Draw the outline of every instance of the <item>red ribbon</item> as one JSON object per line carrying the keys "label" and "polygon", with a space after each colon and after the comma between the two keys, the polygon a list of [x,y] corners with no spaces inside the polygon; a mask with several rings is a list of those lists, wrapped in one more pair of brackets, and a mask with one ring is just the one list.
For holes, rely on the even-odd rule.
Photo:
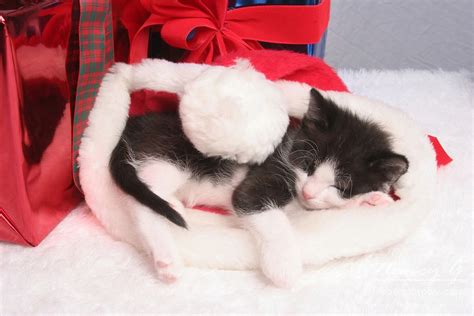
{"label": "red ribbon", "polygon": [[438,139],[434,136],[430,135],[428,135],[428,137],[435,151],[436,154],[437,168],[447,165],[452,162],[453,159],[449,156],[442,146]]}
{"label": "red ribbon", "polygon": [[188,54],[184,61],[191,62],[212,62],[214,58],[236,50],[245,49],[249,50],[262,48],[258,41],[291,44],[308,44],[317,43],[326,30],[328,24],[330,0],[324,0],[318,5],[263,5],[244,7],[228,10],[228,0],[141,0],[142,6],[151,13],[149,17],[133,37],[130,54],[130,62],[137,62],[147,56],[149,32],[151,27],[161,26],[161,35],[164,41],[171,46],[187,50]]}

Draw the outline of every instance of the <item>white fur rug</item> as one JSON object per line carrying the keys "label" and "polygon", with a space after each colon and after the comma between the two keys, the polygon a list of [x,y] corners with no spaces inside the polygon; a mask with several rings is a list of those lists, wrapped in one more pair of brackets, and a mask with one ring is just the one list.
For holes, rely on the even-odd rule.
{"label": "white fur rug", "polygon": [[472,300],[473,172],[473,82],[468,73],[456,73],[417,71],[384,71],[378,72],[342,71],[339,73],[354,93],[376,98],[397,106],[412,116],[429,133],[438,137],[454,160],[451,165],[439,171],[439,181],[435,207],[417,231],[401,244],[379,253],[331,263],[317,269],[306,270],[302,279],[293,290],[277,289],[267,283],[258,271],[221,271],[187,268],[181,280],[175,285],[163,285],[156,280],[149,260],[127,245],[113,240],[108,236],[85,208],[76,209],[36,249],[0,243],[0,314],[53,313],[179,313],[183,314],[200,313],[226,314],[231,313],[341,313],[430,313],[437,312],[471,314]]}

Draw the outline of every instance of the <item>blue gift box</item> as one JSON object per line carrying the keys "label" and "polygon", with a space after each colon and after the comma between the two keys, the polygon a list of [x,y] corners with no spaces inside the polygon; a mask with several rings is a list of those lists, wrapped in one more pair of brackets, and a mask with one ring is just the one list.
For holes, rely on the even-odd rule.
{"label": "blue gift box", "polygon": [[[154,58],[163,58],[172,61],[180,61],[187,51],[169,46],[160,36],[159,32],[153,31],[155,32],[150,32],[148,51],[148,56]],[[289,50],[298,52],[321,58],[324,58],[327,34],[327,30],[326,30],[318,43],[306,45],[283,44],[262,42],[260,43],[264,48],[282,50]],[[319,5],[323,0],[228,0],[228,6],[229,10],[243,7],[263,5]],[[189,39],[192,39],[194,34],[192,31],[189,35]]]}
{"label": "blue gift box", "polygon": [[[295,51],[324,59],[326,41],[327,35],[327,29],[326,31],[318,43],[307,45],[300,45],[280,44],[268,43],[262,42],[262,46],[266,48],[273,49],[283,49]],[[236,8],[255,5],[315,5],[319,4],[322,0],[233,0],[235,1],[229,0],[229,8]]]}

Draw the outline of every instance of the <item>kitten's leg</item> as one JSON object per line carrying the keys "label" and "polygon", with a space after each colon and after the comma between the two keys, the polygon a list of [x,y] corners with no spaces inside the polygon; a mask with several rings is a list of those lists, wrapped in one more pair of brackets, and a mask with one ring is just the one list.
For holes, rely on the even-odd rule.
{"label": "kitten's leg", "polygon": [[[147,207],[140,204],[137,208],[132,210],[132,215],[137,225],[143,244],[153,258],[155,267],[157,271],[159,279],[165,282],[170,283],[176,281],[182,266],[182,262],[176,245],[171,230],[176,229],[170,221],[163,217],[155,213]],[[178,212],[183,216],[185,208],[182,203],[176,198],[175,193],[187,180],[190,176],[171,163],[160,161],[151,161],[142,164],[138,170],[141,180],[148,184],[153,192],[165,200]]]}
{"label": "kitten's leg", "polygon": [[288,186],[283,177],[273,176],[268,177],[268,169],[276,169],[272,166],[268,166],[264,164],[257,169],[253,169],[234,191],[232,198],[232,204],[234,211],[243,221],[247,228],[254,235],[259,247],[261,269],[266,276],[278,286],[283,287],[290,287],[296,282],[302,271],[302,264],[300,248],[289,220],[281,208],[290,202],[293,198]]}
{"label": "kitten's leg", "polygon": [[294,234],[293,229],[287,217],[282,210],[276,208],[262,211],[258,213],[247,215],[241,217],[246,225],[247,229],[253,234],[257,241],[260,253],[260,262],[262,271],[276,286],[288,288],[292,286],[298,279],[302,272],[302,263],[300,249]]}
{"label": "kitten's leg", "polygon": [[159,279],[164,282],[171,283],[177,280],[179,276],[182,264],[175,242],[171,233],[171,229],[169,221],[161,216],[155,213],[147,207],[140,204],[132,210],[132,216],[137,226],[139,237],[146,251],[153,259],[153,263]]}

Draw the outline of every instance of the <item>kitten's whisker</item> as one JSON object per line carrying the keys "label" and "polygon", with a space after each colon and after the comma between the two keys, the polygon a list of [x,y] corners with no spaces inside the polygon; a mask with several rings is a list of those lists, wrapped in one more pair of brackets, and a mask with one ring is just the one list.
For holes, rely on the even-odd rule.
{"label": "kitten's whisker", "polygon": [[314,152],[315,155],[317,155],[319,151],[317,144],[312,141],[311,141],[307,139],[298,139],[294,141],[297,142],[309,145]]}

